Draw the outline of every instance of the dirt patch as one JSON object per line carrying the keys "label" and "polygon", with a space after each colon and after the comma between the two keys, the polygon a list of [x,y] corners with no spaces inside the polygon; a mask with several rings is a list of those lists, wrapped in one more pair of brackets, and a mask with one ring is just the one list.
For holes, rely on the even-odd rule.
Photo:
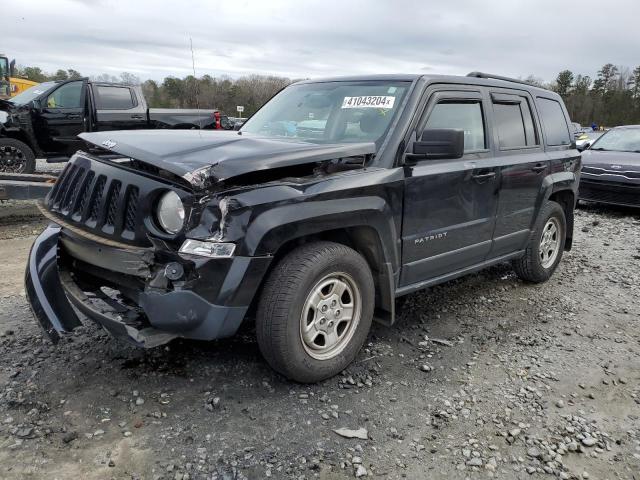
{"label": "dirt patch", "polygon": [[[312,386],[294,384],[272,372],[263,361],[251,332],[226,341],[208,343],[179,341],[155,350],[141,351],[119,343],[89,323],[56,347],[43,339],[21,294],[24,258],[39,222],[20,229],[13,225],[0,227],[0,251],[5,265],[0,296],[0,478],[262,479],[267,478],[343,479],[357,476],[394,479],[543,478],[639,479],[640,463],[640,212],[628,210],[591,208],[577,210],[575,248],[566,254],[555,276],[543,286],[519,282],[506,264],[407,297],[401,301],[398,323],[390,328],[374,326],[367,343],[354,364],[340,376]],[[333,432],[339,428],[367,429],[369,439],[346,439]]]}

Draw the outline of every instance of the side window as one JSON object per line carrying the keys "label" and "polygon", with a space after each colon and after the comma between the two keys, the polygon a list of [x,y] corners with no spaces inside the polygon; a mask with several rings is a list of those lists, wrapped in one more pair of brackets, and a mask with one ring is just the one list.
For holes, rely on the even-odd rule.
{"label": "side window", "polygon": [[538,97],[537,102],[542,120],[544,130],[547,144],[551,146],[570,145],[570,140],[569,129],[560,103],[554,100]]}
{"label": "side window", "polygon": [[127,87],[105,86],[97,86],[96,108],[100,110],[101,109],[124,110],[133,108],[135,106],[132,94],[131,89]]}
{"label": "side window", "polygon": [[465,146],[464,148],[465,152],[484,150],[486,146],[482,107],[480,101],[446,101],[437,104],[432,111],[425,125],[425,129],[451,128],[464,130]]}
{"label": "side window", "polygon": [[495,121],[499,139],[499,149],[505,149],[520,148],[530,146],[534,146],[538,144],[530,108],[526,98],[520,97],[519,101],[510,103],[494,102],[493,106],[495,117]]}
{"label": "side window", "polygon": [[499,139],[499,145],[500,149],[516,148],[526,146],[526,138],[524,124],[519,103],[494,103],[495,121]]}
{"label": "side window", "polygon": [[76,82],[72,82],[62,85],[47,97],[47,108],[80,108],[82,107],[81,103],[83,82],[80,81]]}

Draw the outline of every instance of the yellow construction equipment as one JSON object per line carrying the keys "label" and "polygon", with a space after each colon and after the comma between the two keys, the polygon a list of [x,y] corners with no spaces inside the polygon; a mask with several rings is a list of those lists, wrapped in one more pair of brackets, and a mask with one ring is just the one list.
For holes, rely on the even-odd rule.
{"label": "yellow construction equipment", "polygon": [[0,99],[7,99],[16,95],[33,86],[37,85],[39,83],[30,80],[14,77],[13,76],[15,60],[9,61],[5,55],[0,54]]}

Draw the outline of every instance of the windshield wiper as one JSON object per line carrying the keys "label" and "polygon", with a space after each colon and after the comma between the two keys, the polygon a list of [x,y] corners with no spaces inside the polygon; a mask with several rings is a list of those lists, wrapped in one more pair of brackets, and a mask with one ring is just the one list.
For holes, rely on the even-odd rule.
{"label": "windshield wiper", "polygon": [[597,148],[590,148],[590,150],[605,151],[611,151],[604,148],[600,147],[595,147]]}

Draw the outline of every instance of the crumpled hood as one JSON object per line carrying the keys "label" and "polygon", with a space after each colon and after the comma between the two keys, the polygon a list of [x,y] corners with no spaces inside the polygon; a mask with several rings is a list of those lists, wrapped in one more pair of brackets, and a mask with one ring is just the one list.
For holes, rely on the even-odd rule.
{"label": "crumpled hood", "polygon": [[207,178],[211,180],[223,180],[243,174],[257,171],[375,153],[375,143],[317,144],[295,140],[263,137],[234,131],[180,130],[133,130],[84,133],[79,135],[85,141],[111,151],[163,169],[180,176],[195,184],[199,184]]}
{"label": "crumpled hood", "polygon": [[640,153],[630,152],[603,151],[591,150],[587,150],[582,153],[582,162],[583,166],[593,167],[611,171],[621,170],[622,171],[635,171],[640,172]]}

